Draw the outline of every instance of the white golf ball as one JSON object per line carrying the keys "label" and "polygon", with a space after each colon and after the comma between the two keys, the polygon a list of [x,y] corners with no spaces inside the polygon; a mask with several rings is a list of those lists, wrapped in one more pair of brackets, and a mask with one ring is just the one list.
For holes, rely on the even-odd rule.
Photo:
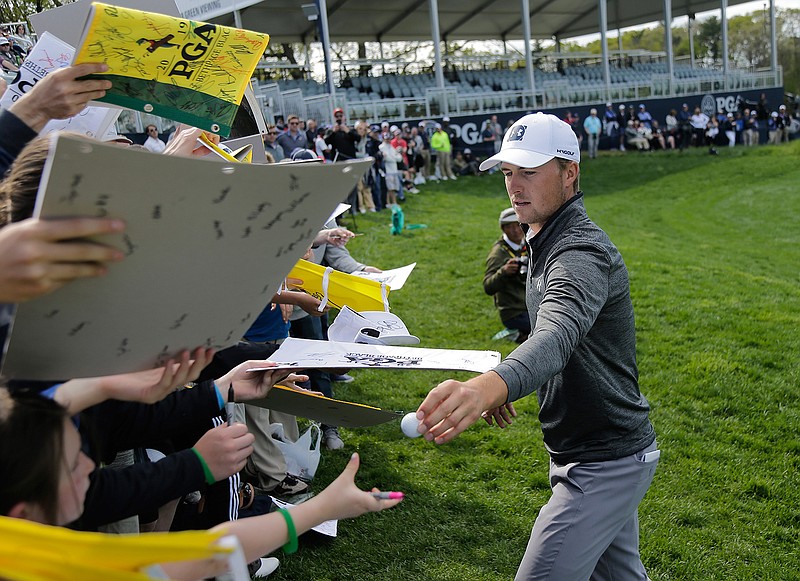
{"label": "white golf ball", "polygon": [[401,428],[404,435],[410,438],[415,438],[420,436],[421,434],[416,431],[421,421],[416,418],[416,412],[412,412],[407,414],[402,418],[401,423]]}

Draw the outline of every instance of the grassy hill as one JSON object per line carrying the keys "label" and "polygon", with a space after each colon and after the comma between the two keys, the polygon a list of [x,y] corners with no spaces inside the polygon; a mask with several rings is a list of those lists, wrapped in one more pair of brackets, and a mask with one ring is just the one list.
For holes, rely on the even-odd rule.
{"label": "grassy hill", "polygon": [[[800,140],[780,147],[736,148],[711,157],[704,151],[609,154],[583,162],[581,183],[588,213],[616,242],[629,268],[636,315],[641,388],[649,400],[662,454],[655,480],[640,508],[642,558],[652,579],[800,580],[800,437],[800,339],[800,168]],[[362,455],[359,486],[405,491],[408,497],[397,509],[340,523],[339,537],[332,541],[309,534],[301,539],[301,551],[282,560],[282,567],[269,579],[490,581],[513,578],[538,510],[548,497],[548,459],[541,441],[535,397],[518,402],[519,417],[512,427],[501,431],[478,423],[450,444],[439,446],[403,437],[397,423],[359,430],[341,430],[347,446],[340,452],[325,451],[314,488],[319,489],[336,476],[354,450]],[[406,223],[428,225],[391,237],[389,213],[361,215],[347,225],[363,234],[348,245],[357,259],[387,269],[417,261],[418,265],[405,287],[389,296],[393,311],[401,316],[423,347],[500,350],[506,355],[514,345],[490,339],[502,326],[481,285],[485,255],[498,235],[497,216],[508,203],[500,174],[428,185],[404,203]],[[357,370],[353,384],[336,384],[336,397],[396,410],[413,411],[430,389],[445,378],[470,376],[436,371]]]}

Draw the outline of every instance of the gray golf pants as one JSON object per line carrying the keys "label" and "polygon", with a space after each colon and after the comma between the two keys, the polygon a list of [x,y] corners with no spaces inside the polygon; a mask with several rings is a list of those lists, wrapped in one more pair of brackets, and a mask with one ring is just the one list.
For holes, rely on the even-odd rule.
{"label": "gray golf pants", "polygon": [[529,542],[516,576],[515,581],[549,580],[554,581],[645,581],[647,576],[639,555],[639,535],[637,509],[653,478],[658,461],[657,443],[654,443],[635,454],[611,461],[559,465],[551,461],[550,472],[551,498],[541,509],[533,528]]}

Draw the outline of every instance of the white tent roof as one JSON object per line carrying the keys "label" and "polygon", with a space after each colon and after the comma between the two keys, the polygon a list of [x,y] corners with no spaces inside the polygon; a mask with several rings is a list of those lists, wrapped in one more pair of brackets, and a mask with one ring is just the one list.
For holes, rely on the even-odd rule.
{"label": "white tent roof", "polygon": [[[428,0],[329,0],[327,8],[331,42],[408,41],[431,40],[431,24]],[[440,35],[445,40],[511,40],[523,38],[521,3],[515,0],[438,0]],[[566,38],[600,32],[599,0],[530,0],[531,39]],[[314,41],[317,31],[316,23],[308,21],[301,6],[314,0],[265,0],[239,10],[244,28],[270,34],[273,43]],[[663,3],[656,0],[607,0],[608,30],[663,20]],[[721,8],[719,0],[672,0],[673,17]],[[214,18],[218,23],[234,25],[233,13]],[[748,0],[727,0],[729,6],[743,3]],[[250,3],[244,0],[239,5]]]}

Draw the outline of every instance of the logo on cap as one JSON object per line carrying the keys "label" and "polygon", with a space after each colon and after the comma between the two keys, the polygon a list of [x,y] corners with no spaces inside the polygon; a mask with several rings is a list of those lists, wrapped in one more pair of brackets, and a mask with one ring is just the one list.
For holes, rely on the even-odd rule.
{"label": "logo on cap", "polygon": [[516,125],[510,130],[508,141],[522,141],[527,127],[526,125]]}
{"label": "logo on cap", "polygon": [[573,151],[562,149],[557,148],[555,152],[559,153],[566,155],[573,156],[575,155],[575,152]]}

